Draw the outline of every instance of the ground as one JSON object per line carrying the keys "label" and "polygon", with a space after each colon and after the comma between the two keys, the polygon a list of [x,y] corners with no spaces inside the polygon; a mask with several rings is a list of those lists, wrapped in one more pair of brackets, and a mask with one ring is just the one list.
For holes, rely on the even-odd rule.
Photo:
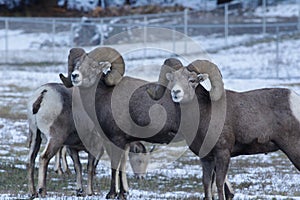
{"label": "ground", "polygon": [[[25,31],[17,27],[8,31],[9,43],[10,65],[0,61],[0,100],[0,199],[25,199],[27,195],[27,184],[26,163],[28,151],[27,139],[28,131],[26,112],[27,99],[31,92],[39,86],[48,82],[60,82],[57,74],[66,72],[67,66],[67,55],[70,48],[68,44],[68,30],[63,29],[57,32],[55,41],[63,46],[55,47],[44,45],[51,37],[48,32],[42,32],[39,26],[35,26],[36,32]],[[226,88],[238,91],[242,91],[266,87],[287,87],[300,94],[300,60],[299,56],[300,36],[299,31],[281,33],[279,41],[274,34],[244,34],[230,36],[226,43],[222,34],[196,36],[192,37],[208,54],[210,59],[220,67]],[[177,144],[171,147],[159,145],[153,155],[147,176],[144,180],[135,180],[129,166],[129,171],[130,199],[198,199],[203,197],[202,174],[199,159],[190,152],[184,144]],[[283,153],[279,151],[274,153],[249,156],[240,156],[232,159],[228,175],[236,194],[236,199],[300,199],[300,190],[299,186],[300,174]],[[133,51],[127,51],[123,54],[126,64],[126,75],[142,78],[151,81],[157,81],[160,66],[166,57],[171,55],[160,49],[141,49],[137,48]],[[75,174],[59,177],[53,170],[53,162],[50,163],[48,181],[48,199],[75,199]],[[97,168],[97,173],[94,187],[97,196],[88,199],[103,199],[108,191],[110,174],[108,157],[104,156]],[[117,45],[113,47],[127,50],[132,48],[132,45]],[[0,42],[4,43],[5,30],[0,29]],[[174,47],[181,50],[184,44],[177,42]],[[84,168],[86,169],[86,155],[82,153]],[[4,58],[5,48],[0,46],[1,52]],[[189,57],[185,57],[184,64],[189,64]],[[194,58],[200,56],[195,51],[192,56]],[[88,51],[95,47],[83,47]],[[85,170],[84,175],[85,181],[87,176]],[[208,88],[210,83],[204,83]]]}

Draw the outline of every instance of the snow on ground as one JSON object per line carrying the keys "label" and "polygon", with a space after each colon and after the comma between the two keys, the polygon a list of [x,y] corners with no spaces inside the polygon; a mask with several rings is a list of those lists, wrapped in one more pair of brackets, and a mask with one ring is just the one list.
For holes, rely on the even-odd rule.
{"label": "snow on ground", "polygon": [[[266,87],[288,87],[300,94],[299,78],[300,74],[300,59],[299,54],[300,40],[293,37],[281,40],[279,54],[276,58],[276,43],[272,40],[263,41],[264,36],[258,35],[245,35],[229,37],[226,46],[224,38],[215,35],[211,36],[201,36],[194,38],[201,48],[209,52],[209,56],[220,68],[223,75],[226,88],[238,91],[242,91]],[[26,140],[27,136],[26,107],[26,99],[35,88],[48,82],[60,82],[58,74],[66,72],[67,64],[67,55],[69,48],[65,47],[56,52],[46,47],[41,47],[44,42],[49,39],[49,35],[45,33],[38,34],[24,33],[20,30],[8,31],[15,38],[9,40],[9,47],[14,53],[18,52],[21,63],[27,61],[34,60],[35,62],[48,57],[56,59],[63,64],[51,65],[4,65],[0,65],[0,104],[1,110],[5,115],[14,116],[14,113],[24,117],[13,119],[4,117],[0,118],[0,158],[4,161],[16,160],[10,153],[19,154],[18,160],[25,162],[27,151]],[[149,168],[149,172],[145,180],[142,184],[135,182],[131,184],[130,199],[196,199],[202,197],[201,170],[199,159],[183,146],[168,148],[159,145],[160,151],[155,155]],[[229,179],[234,185],[237,199],[300,199],[299,181],[300,175],[287,158],[281,153],[273,153],[266,155],[243,156],[232,159],[231,167],[229,173]],[[145,50],[130,51],[124,56],[127,67],[126,75],[137,77],[151,81],[157,81],[160,67],[168,53],[161,51],[148,50],[144,58]],[[107,172],[109,164],[107,157],[100,163],[98,178],[110,176]],[[63,33],[56,38],[64,45],[69,40],[69,35]],[[177,157],[171,162],[165,165],[162,161],[167,155]],[[4,32],[0,29],[0,43],[4,45]],[[10,199],[10,194],[0,194],[1,199]],[[188,57],[180,57],[184,63],[188,64]],[[175,149],[179,151],[181,155],[174,155]],[[147,186],[154,186],[155,190],[149,190]],[[168,190],[168,187],[175,188],[176,192]],[[63,197],[63,199],[77,199],[74,197]],[[104,196],[106,191],[102,191],[100,199]],[[16,166],[25,169],[25,164]],[[173,186],[167,185],[174,180]],[[94,47],[87,47],[87,52]],[[0,51],[5,50],[1,44]],[[10,144],[18,144],[17,148]],[[278,58],[279,64],[275,62]],[[197,57],[197,53],[192,57]],[[127,48],[131,48],[130,44]]]}
{"label": "snow on ground", "polygon": [[[292,197],[286,194],[300,194],[299,185],[300,175],[286,158],[281,158],[280,154],[274,153],[267,155],[257,155],[249,157],[245,156],[233,159],[229,173],[229,179],[233,183],[236,193],[237,199],[252,199],[256,198],[263,199],[300,199],[300,197]],[[202,186],[200,181],[202,174],[198,158],[194,156],[191,152],[182,147],[176,148],[181,152],[186,152],[183,156],[166,165],[161,164],[166,155],[171,156],[171,151],[164,151],[162,146],[162,151],[153,157],[156,157],[149,167],[149,172],[145,181],[140,185],[136,183],[130,183],[132,189],[129,197],[132,199],[161,199],[174,198],[193,199],[202,197],[200,190]],[[209,56],[220,65],[224,77],[225,87],[229,89],[240,91],[265,87],[280,87],[287,86],[300,93],[300,87],[292,83],[299,83],[299,79],[263,79],[256,70],[260,70],[264,73],[269,71],[261,70],[259,59],[252,59],[256,56],[266,57],[271,60],[273,54],[263,53],[268,51],[270,46],[266,45],[258,44],[259,46],[248,47],[240,46],[235,47],[225,50],[221,50]],[[26,108],[25,103],[27,98],[31,91],[40,85],[49,82],[59,82],[58,73],[66,71],[66,65],[61,64],[57,66],[0,66],[0,80],[5,80],[0,83],[0,89],[2,96],[0,100],[2,106],[12,103],[19,108],[10,112],[16,112],[26,115]],[[6,144],[17,143],[26,143],[27,125],[25,120],[21,120],[13,121],[9,119],[1,118],[0,123],[4,127],[0,128],[0,154],[2,159],[15,161],[10,155],[12,151],[16,151],[14,147]],[[157,80],[160,66],[164,59],[159,57],[155,58],[145,59],[132,58],[130,54],[124,57],[129,67],[126,75],[138,77],[152,81]],[[108,176],[107,171],[102,169],[108,169],[109,163],[106,157],[105,162],[101,161],[99,168],[103,170],[96,175],[99,178]],[[166,184],[170,181],[179,181],[182,183],[175,183],[176,192],[168,191]],[[293,48],[300,42],[296,40],[284,41],[286,48]],[[154,190],[147,190],[147,185],[151,180],[157,183]],[[242,76],[246,73],[245,77],[252,73],[251,79],[240,79],[234,78],[235,75]],[[298,58],[294,55],[295,59],[290,62],[291,67],[299,63],[294,63]],[[207,45],[215,42],[215,40],[206,38]],[[26,161],[26,153],[18,158],[19,160]],[[26,151],[26,147],[18,147],[17,152]],[[105,197],[105,190],[99,193],[100,198]],[[237,38],[237,41],[247,40],[247,36],[242,36],[244,39]],[[248,55],[255,51],[260,51],[252,57]],[[300,74],[300,70],[295,70],[292,75]],[[273,195],[275,190],[281,192],[277,195]],[[21,164],[20,169],[26,166]],[[238,167],[246,163],[244,167]],[[62,197],[67,200],[70,197]],[[75,187],[70,186],[69,190]],[[152,54],[157,55],[156,51]],[[20,85],[23,89],[18,88]]]}
{"label": "snow on ground", "polygon": [[279,17],[277,16],[284,17],[292,17],[299,16],[300,12],[300,5],[298,2],[298,6],[296,3],[289,3],[285,4],[280,4],[273,6],[268,6],[265,13],[263,13],[263,8],[261,7],[256,8],[254,12],[254,15],[262,17],[265,14],[266,17]]}

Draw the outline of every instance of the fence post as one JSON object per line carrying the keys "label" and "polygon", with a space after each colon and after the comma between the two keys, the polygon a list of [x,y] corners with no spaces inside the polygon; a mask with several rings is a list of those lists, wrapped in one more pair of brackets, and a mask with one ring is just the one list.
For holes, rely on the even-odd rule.
{"label": "fence post", "polygon": [[300,29],[300,0],[298,0],[298,32]]}
{"label": "fence post", "polygon": [[143,35],[144,39],[143,37],[144,47],[144,59],[146,59],[147,55],[147,19],[148,21],[146,14],[144,17],[144,31]]}
{"label": "fence post", "polygon": [[228,44],[228,31],[229,27],[228,16],[228,3],[226,3],[224,9],[224,29],[225,43],[226,47]]}
{"label": "fence post", "polygon": [[103,46],[104,40],[104,29],[103,31],[104,22],[103,18],[101,18],[100,23],[101,24],[100,31],[100,45]]}
{"label": "fence post", "polygon": [[70,38],[70,47],[74,47],[74,23],[71,23],[71,26],[70,35],[71,33]]}
{"label": "fence post", "polygon": [[176,49],[176,44],[175,31],[176,31],[175,27],[173,27],[172,32],[172,42],[173,46],[172,44],[173,53],[175,53]]}
{"label": "fence post", "polygon": [[8,18],[6,18],[5,21],[5,62],[7,65],[8,61],[8,31],[9,27]]}
{"label": "fence post", "polygon": [[261,3],[263,3],[262,8],[263,15],[262,24],[262,31],[264,36],[266,33],[266,0],[262,0],[264,1]]}
{"label": "fence post", "polygon": [[186,38],[188,35],[188,10],[187,7],[184,11],[184,33],[185,37],[184,42],[184,53],[187,54],[187,42]]}
{"label": "fence post", "polygon": [[105,0],[101,0],[101,6],[104,10],[106,7],[106,5]]}
{"label": "fence post", "polygon": [[276,78],[279,78],[279,61],[280,63],[279,56],[279,42],[280,38],[279,31],[279,26],[276,26]]}
{"label": "fence post", "polygon": [[52,19],[52,62],[54,62],[55,58],[54,53],[55,49],[54,51],[55,46],[55,42],[56,28],[56,19]]}

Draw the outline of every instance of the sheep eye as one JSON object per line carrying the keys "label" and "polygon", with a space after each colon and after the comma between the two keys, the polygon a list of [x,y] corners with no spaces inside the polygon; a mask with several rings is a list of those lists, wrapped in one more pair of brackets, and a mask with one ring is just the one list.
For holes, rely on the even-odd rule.
{"label": "sheep eye", "polygon": [[189,82],[191,83],[195,83],[197,81],[194,79],[190,79]]}

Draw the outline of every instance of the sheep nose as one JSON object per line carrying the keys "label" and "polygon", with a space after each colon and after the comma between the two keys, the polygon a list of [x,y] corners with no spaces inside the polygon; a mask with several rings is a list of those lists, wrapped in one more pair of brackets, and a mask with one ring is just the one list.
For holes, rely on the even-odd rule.
{"label": "sheep nose", "polygon": [[80,75],[76,73],[72,73],[71,76],[72,79],[75,79]]}
{"label": "sheep nose", "polygon": [[174,95],[176,95],[180,93],[182,91],[180,90],[174,90],[172,91]]}

